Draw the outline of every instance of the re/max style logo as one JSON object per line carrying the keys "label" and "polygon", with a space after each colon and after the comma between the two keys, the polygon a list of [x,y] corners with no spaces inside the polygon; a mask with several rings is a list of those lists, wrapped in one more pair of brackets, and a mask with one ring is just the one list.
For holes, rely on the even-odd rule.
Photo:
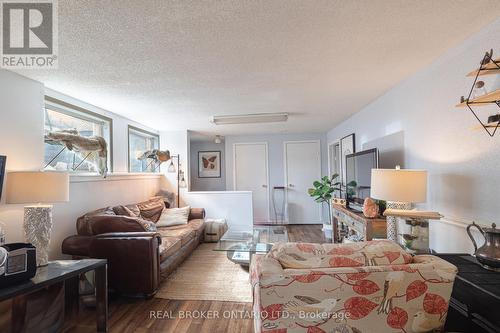
{"label": "re/max style logo", "polygon": [[45,69],[50,68],[57,68],[58,35],[57,8],[57,0],[26,0],[22,1],[0,0],[2,24],[1,25],[1,58],[0,67],[7,68],[34,69],[41,68]]}

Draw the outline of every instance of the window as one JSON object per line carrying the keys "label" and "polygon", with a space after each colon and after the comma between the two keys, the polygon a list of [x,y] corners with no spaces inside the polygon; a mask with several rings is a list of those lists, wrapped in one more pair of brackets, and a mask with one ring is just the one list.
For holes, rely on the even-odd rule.
{"label": "window", "polygon": [[[45,136],[50,132],[65,131],[73,131],[83,137],[99,136],[103,137],[107,144],[107,166],[110,173],[112,169],[112,142],[111,138],[112,126],[112,119],[106,117],[86,110],[82,108],[66,103],[50,97],[46,97],[45,104]],[[64,170],[76,172],[97,173],[99,169],[100,158],[96,152],[89,153],[83,151],[69,150],[66,146],[54,141],[45,140],[44,157],[44,165],[46,169]]]}
{"label": "window", "polygon": [[156,172],[157,166],[151,159],[138,159],[146,152],[155,149],[159,149],[159,135],[152,133],[130,126],[128,127],[129,157],[129,172]]}

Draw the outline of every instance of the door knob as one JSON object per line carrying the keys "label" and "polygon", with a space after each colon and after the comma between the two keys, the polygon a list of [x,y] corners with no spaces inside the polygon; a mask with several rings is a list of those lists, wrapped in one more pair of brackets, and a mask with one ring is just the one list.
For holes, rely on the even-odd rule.
{"label": "door knob", "polygon": [[263,184],[262,186],[263,188],[267,188],[267,185]]}
{"label": "door knob", "polygon": [[294,187],[294,185],[293,184],[289,184],[289,187]]}

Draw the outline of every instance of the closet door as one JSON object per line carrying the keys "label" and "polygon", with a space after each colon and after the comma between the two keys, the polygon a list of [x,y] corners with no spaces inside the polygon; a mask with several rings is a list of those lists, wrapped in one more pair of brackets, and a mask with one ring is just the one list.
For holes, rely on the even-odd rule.
{"label": "closet door", "polygon": [[292,224],[321,224],[321,204],[317,203],[308,195],[307,190],[312,187],[313,181],[321,179],[321,162],[320,141],[290,141],[284,143],[285,179],[287,186],[288,212],[288,221]]}
{"label": "closet door", "polygon": [[262,223],[269,222],[269,203],[268,158],[268,150],[267,143],[237,143],[233,145],[234,169],[234,190],[239,191],[252,191],[253,215],[254,223]]}

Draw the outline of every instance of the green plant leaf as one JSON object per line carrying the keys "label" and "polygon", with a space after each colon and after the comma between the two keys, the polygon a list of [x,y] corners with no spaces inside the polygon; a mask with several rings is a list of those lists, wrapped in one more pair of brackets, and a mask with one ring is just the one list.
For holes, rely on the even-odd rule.
{"label": "green plant leaf", "polygon": [[346,185],[352,187],[356,187],[357,186],[357,182],[353,180],[353,181],[350,182]]}
{"label": "green plant leaf", "polygon": [[313,184],[314,187],[318,188],[322,186],[323,185],[322,183],[318,181],[314,181]]}

